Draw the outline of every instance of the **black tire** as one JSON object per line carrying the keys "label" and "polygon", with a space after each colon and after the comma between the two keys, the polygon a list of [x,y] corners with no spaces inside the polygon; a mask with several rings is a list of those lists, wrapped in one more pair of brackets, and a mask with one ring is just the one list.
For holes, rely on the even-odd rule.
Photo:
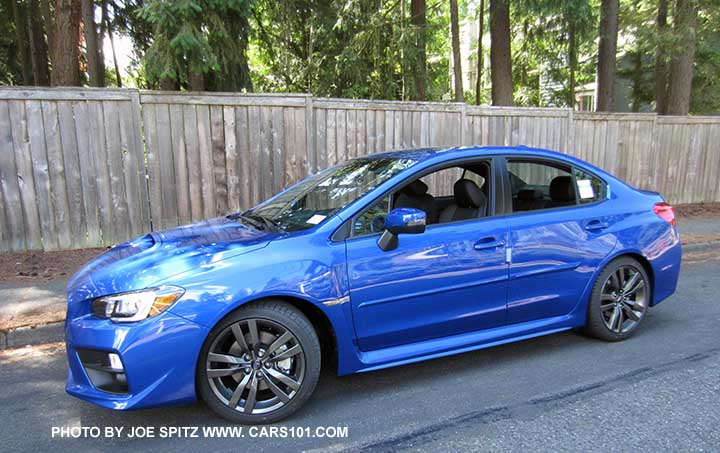
{"label": "black tire", "polygon": [[[647,312],[652,294],[651,282],[645,269],[638,261],[630,257],[620,257],[609,263],[598,276],[593,288],[588,306],[587,321],[584,332],[593,337],[612,342],[621,341],[631,337],[638,329]],[[628,287],[626,291],[621,291],[634,277],[634,272],[638,274],[637,280],[643,283],[635,282],[638,287],[631,295],[632,287]],[[614,284],[621,280],[622,276],[626,276],[625,284]],[[614,312],[619,311],[619,316]]]}
{"label": "black tire", "polygon": [[[310,398],[317,384],[321,366],[321,350],[317,335],[310,321],[295,307],[280,300],[269,299],[243,306],[223,319],[208,335],[199,357],[196,372],[196,387],[201,399],[218,415],[232,422],[244,424],[263,424],[276,422],[289,416],[300,408]],[[264,354],[264,347],[269,351],[274,342],[271,337],[277,331],[275,341],[288,333],[293,337],[278,346],[274,351],[283,351]],[[286,381],[275,379],[278,372],[288,375],[299,388],[295,390],[286,385]],[[218,355],[246,361],[245,357],[250,357],[251,361],[244,363],[227,363],[216,360]],[[295,349],[299,344],[300,351],[291,357],[268,364],[276,357]],[[232,376],[208,378],[208,372],[226,370],[235,372]],[[247,377],[248,381],[243,387],[238,397],[231,409],[236,391],[232,391],[233,379],[237,390]],[[289,401],[284,402],[279,399],[277,390],[281,391],[286,398],[290,395]],[[240,341],[246,341],[247,353],[239,352],[245,350],[240,345]],[[248,413],[244,412],[249,399],[253,403]],[[232,345],[229,353],[222,350],[223,345]],[[277,368],[282,364],[289,361],[288,369]],[[242,340],[237,339],[237,330],[242,332]],[[250,324],[254,325],[255,337],[251,332]],[[212,362],[207,361],[212,348]],[[262,394],[268,398],[265,402],[261,401]],[[256,345],[252,345],[252,338],[257,338]],[[256,391],[250,396],[252,386]],[[260,404],[268,404],[264,409]],[[242,368],[242,372],[234,371]]]}

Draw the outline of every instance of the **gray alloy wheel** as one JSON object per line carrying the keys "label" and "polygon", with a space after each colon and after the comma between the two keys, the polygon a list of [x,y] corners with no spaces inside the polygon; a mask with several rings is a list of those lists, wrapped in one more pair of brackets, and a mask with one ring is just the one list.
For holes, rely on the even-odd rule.
{"label": "gray alloy wheel", "polygon": [[603,286],[600,305],[605,326],[611,331],[619,334],[626,333],[634,329],[640,322],[644,316],[648,306],[646,294],[647,284],[643,275],[638,269],[630,265],[624,265],[617,268],[606,280]]}
{"label": "gray alloy wheel", "polygon": [[645,317],[651,301],[651,282],[645,269],[638,261],[629,257],[621,257],[608,264],[598,277],[593,289],[588,307],[587,320],[585,331],[592,336],[609,341],[619,341],[630,337],[637,329]]}
{"label": "gray alloy wheel", "polygon": [[242,423],[270,423],[286,417],[295,411],[310,397],[318,380],[321,360],[319,341],[311,323],[297,308],[278,300],[264,300],[238,309],[218,324],[209,334],[198,361],[196,380],[199,395],[211,409],[226,419]]}
{"label": "gray alloy wheel", "polygon": [[302,384],[305,372],[305,355],[296,337],[280,324],[267,319],[249,318],[232,324],[224,329],[216,338],[207,357],[207,377],[210,386],[216,396],[230,408],[248,414],[260,414],[275,411],[291,401]]}

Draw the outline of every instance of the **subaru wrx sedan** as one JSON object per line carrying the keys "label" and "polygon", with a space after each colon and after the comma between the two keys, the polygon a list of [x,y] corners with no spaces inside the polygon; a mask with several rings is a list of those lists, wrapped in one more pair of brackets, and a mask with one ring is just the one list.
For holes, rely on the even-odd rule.
{"label": "subaru wrx sedan", "polygon": [[311,398],[322,366],[333,366],[339,375],[369,371],[459,353],[581,327],[590,335],[608,341],[625,340],[638,330],[649,309],[675,292],[681,261],[681,248],[672,207],[657,193],[634,188],[588,163],[555,152],[526,148],[471,147],[390,152],[347,161],[312,176],[247,211],[165,231],[154,232],[112,248],[84,267],[69,283],[66,337],[69,366],[67,393],[110,409],[125,410],[201,400],[219,415],[239,423],[270,423],[289,416]]}

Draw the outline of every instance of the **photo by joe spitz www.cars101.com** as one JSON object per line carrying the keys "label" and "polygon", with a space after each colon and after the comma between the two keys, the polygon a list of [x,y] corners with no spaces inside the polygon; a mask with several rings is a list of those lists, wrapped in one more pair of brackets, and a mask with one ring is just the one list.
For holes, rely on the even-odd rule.
{"label": "photo by joe spitz www.cars101.com", "polygon": [[681,247],[673,209],[659,193],[637,189],[586,162],[551,151],[521,147],[465,147],[396,151],[349,160],[310,177],[246,211],[164,231],[154,232],[111,248],[84,267],[69,282],[65,332],[69,367],[67,393],[109,409],[128,410],[201,400],[223,418],[245,424],[271,423],[288,417],[311,398],[322,367],[332,367],[339,375],[376,370],[578,328],[602,341],[622,341],[636,333],[649,310],[675,292],[680,269]]}

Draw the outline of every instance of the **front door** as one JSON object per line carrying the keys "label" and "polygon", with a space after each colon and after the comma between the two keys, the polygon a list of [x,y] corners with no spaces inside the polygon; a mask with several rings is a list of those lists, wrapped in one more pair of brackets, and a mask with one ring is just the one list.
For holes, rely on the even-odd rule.
{"label": "front door", "polygon": [[[430,190],[422,198],[428,204],[433,198],[441,213],[438,223],[428,225],[424,234],[400,234],[398,248],[386,252],[378,247],[378,215],[391,209],[390,195],[377,202],[354,222],[355,237],[346,240],[350,297],[359,345],[362,350],[367,351],[497,327],[505,324],[508,270],[505,248],[509,237],[506,219],[493,216],[493,194],[489,162],[484,161],[480,165],[476,162],[463,168],[447,167],[422,178]],[[459,219],[458,212],[438,202],[453,196],[454,184],[458,178],[471,180],[487,194],[488,205],[469,218]]]}

